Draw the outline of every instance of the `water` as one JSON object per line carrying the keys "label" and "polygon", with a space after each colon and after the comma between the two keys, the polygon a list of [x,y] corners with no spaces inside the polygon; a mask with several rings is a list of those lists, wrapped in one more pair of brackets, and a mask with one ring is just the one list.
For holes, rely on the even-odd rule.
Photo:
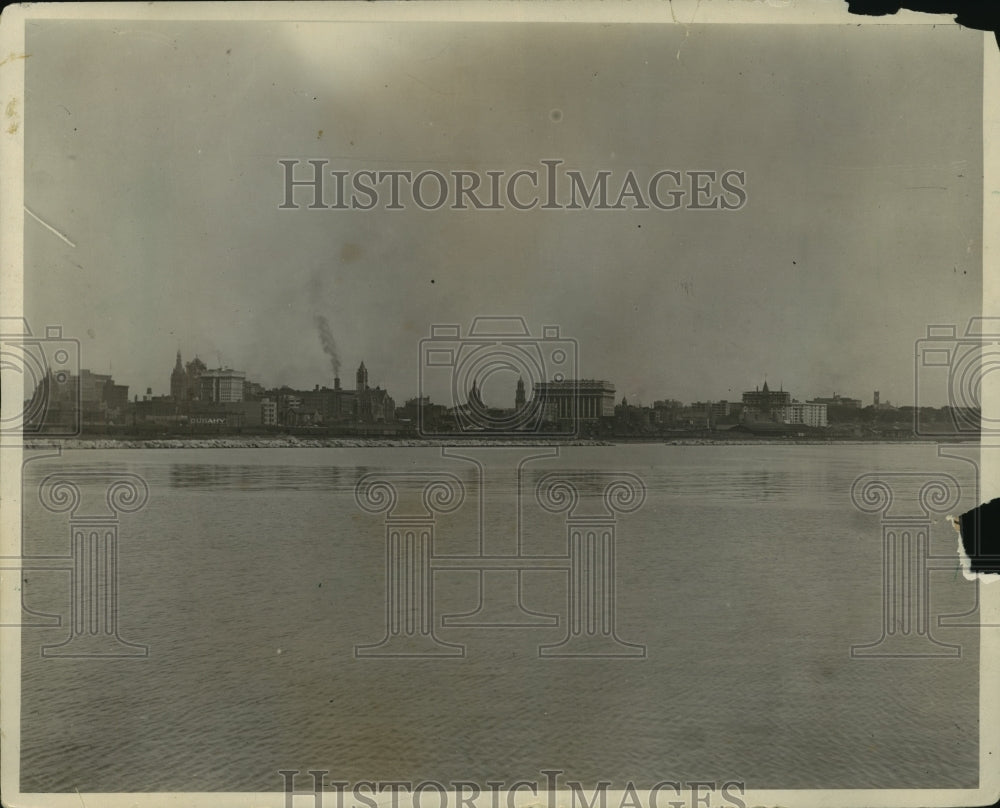
{"label": "water", "polygon": [[[881,634],[882,554],[880,517],[854,508],[849,491],[857,475],[873,471],[942,471],[960,480],[963,498],[955,513],[976,503],[972,465],[937,457],[935,447],[918,445],[742,446],[646,445],[562,448],[561,456],[526,465],[519,510],[524,554],[566,554],[565,515],[543,512],[534,501],[534,487],[552,469],[582,469],[583,508],[598,506],[602,471],[630,472],[645,481],[646,502],[617,520],[617,634],[623,641],[646,645],[646,658],[539,658],[538,646],[558,643],[566,635],[567,577],[561,569],[523,573],[523,605],[532,612],[560,615],[561,625],[526,628],[440,627],[440,615],[473,611],[478,604],[478,572],[460,569],[435,573],[435,631],[442,641],[466,645],[465,658],[355,658],[354,647],[378,642],[385,633],[385,517],[360,510],[353,491],[362,475],[382,471],[452,470],[467,487],[464,507],[437,520],[435,554],[478,553],[480,503],[487,552],[515,552],[518,500],[513,458],[500,452],[488,472],[497,476],[481,504],[476,493],[477,469],[434,448],[368,449],[83,450],[26,466],[26,552],[67,554],[68,517],[43,510],[32,492],[50,471],[118,470],[139,474],[149,483],[149,504],[120,522],[120,633],[125,640],[149,645],[148,659],[42,659],[39,648],[66,638],[67,625],[23,631],[22,791],[278,791],[281,768],[331,770],[330,780],[536,780],[541,769],[557,768],[586,783],[602,779],[648,787],[661,779],[745,780],[749,788],[973,787],[978,781],[978,637],[974,629],[934,628],[938,640],[962,645],[959,659],[850,659],[850,645],[874,641]],[[25,601],[33,610],[67,615],[68,573],[25,571]],[[975,602],[974,586],[946,569],[932,574],[932,613],[964,612]],[[932,529],[932,553],[955,557],[955,535],[942,519]],[[915,494],[902,485],[899,502]]]}

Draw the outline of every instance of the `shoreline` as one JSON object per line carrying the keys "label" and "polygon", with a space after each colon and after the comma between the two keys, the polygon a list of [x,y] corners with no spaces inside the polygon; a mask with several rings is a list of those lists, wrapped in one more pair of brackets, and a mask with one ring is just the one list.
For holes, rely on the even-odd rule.
{"label": "shoreline", "polygon": [[[844,445],[907,445],[924,444],[935,445],[941,442],[927,439],[829,438],[823,439],[762,437],[745,439],[721,438],[636,438],[617,440],[578,439],[570,440],[540,438],[521,441],[498,439],[429,439],[327,438],[305,439],[286,436],[279,438],[216,438],[113,439],[99,438],[89,439],[67,438],[47,440],[29,439],[24,441],[24,449],[59,448],[69,450],[164,449],[260,449],[317,448],[421,448],[474,446],[491,447],[543,446],[571,446],[594,447],[620,446],[630,444],[657,444],[669,446]],[[956,436],[947,442],[978,443],[978,439],[972,439]]]}

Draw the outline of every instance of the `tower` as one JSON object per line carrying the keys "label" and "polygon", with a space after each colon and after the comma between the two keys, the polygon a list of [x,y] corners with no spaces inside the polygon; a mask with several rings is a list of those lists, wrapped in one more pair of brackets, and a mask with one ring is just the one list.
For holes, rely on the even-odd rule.
{"label": "tower", "polygon": [[207,367],[196,354],[196,357],[185,365],[186,382],[185,395],[184,397],[189,400],[199,400],[201,395],[200,386],[200,376],[207,371]]}
{"label": "tower", "polygon": [[523,378],[519,377],[516,388],[515,401],[515,409],[520,410],[525,407],[526,401],[525,387],[524,385]]}
{"label": "tower", "polygon": [[468,404],[471,406],[481,410],[485,408],[479,391],[477,387],[475,379],[473,379],[472,387],[468,399]]}
{"label": "tower", "polygon": [[873,406],[877,409],[880,403],[880,392],[876,389],[873,396]]}
{"label": "tower", "polygon": [[368,389],[368,372],[363,361],[362,361],[356,373],[356,386],[358,394]]}
{"label": "tower", "polygon": [[182,400],[186,398],[187,384],[187,377],[182,364],[181,353],[178,349],[176,356],[176,363],[171,373],[170,382],[170,393],[172,398],[177,401]]}

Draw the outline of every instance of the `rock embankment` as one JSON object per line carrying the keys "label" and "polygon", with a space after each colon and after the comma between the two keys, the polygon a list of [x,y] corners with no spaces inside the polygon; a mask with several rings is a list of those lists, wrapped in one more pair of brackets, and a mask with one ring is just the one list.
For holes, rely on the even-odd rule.
{"label": "rock embankment", "polygon": [[206,449],[319,448],[361,448],[462,446],[509,446],[513,445],[562,446],[570,445],[583,446],[613,445],[609,442],[581,440],[572,441],[537,439],[514,443],[510,441],[478,439],[450,440],[412,439],[363,439],[327,438],[303,439],[290,436],[273,437],[241,437],[190,439],[109,439],[105,438],[85,439],[55,439],[50,441],[34,440],[26,442],[27,448],[39,448],[56,445],[66,449]]}

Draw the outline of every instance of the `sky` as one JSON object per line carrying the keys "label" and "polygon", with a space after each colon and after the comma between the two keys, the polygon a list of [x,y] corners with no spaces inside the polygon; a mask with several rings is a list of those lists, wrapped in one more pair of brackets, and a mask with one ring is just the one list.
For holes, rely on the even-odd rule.
{"label": "sky", "polygon": [[[533,336],[554,324],[575,352],[580,377],[607,379],[631,401],[733,399],[766,380],[802,399],[833,394],[913,404],[914,344],[932,324],[959,324],[980,313],[982,273],[982,33],[949,26],[804,26],[529,24],[230,23],[31,21],[27,28],[24,202],[33,215],[25,217],[25,314],[35,331],[53,323],[81,342],[82,367],[111,373],[133,393],[167,394],[176,353],[240,369],[267,386],[332,384],[332,371],[317,332],[317,317],[327,318],[349,388],[359,363],[400,402],[421,390],[421,344],[436,323],[468,327],[476,316],[523,316]],[[518,171],[554,158],[590,177],[601,170],[648,177],[658,170],[745,171],[746,204],[738,211],[696,210],[283,210],[283,159],[323,159],[336,170]],[[513,379],[500,379],[486,403],[513,405]],[[444,401],[444,386],[424,375],[423,392]]]}

